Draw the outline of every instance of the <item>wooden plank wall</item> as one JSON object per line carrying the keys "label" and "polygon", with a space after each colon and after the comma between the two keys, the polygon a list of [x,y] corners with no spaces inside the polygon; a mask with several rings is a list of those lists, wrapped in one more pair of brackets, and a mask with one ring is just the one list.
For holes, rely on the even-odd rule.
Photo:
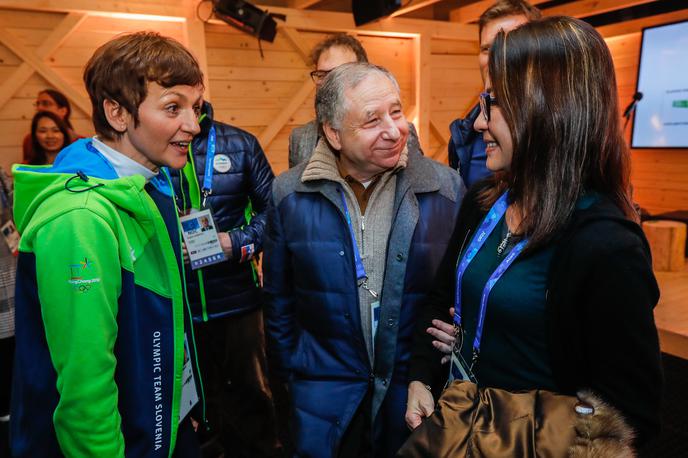
{"label": "wooden plank wall", "polygon": [[[304,57],[305,52],[327,35],[324,31],[294,30],[290,33],[279,33],[274,43],[263,43],[264,59],[259,56],[258,41],[223,24],[206,24],[204,33],[208,66],[209,92],[219,120],[236,125],[260,136],[299,90],[305,86],[311,68]],[[475,102],[481,86],[477,65],[477,42],[433,37],[430,42],[430,95],[431,101],[429,155],[441,161],[446,161],[446,144],[449,138],[448,125],[455,118],[463,115]],[[185,42],[184,23],[180,21],[152,21],[148,18],[141,19],[87,15],[44,61],[49,69],[53,71],[81,97],[86,96],[81,79],[82,68],[96,47],[119,33],[137,30],[154,30]],[[633,150],[633,180],[636,200],[652,213],[688,208],[688,150]],[[0,109],[0,166],[7,168],[21,158],[21,144],[34,111],[33,104],[37,91],[54,85],[35,72]],[[404,103],[411,118],[416,88],[413,38],[384,36],[361,31],[359,37],[368,51],[371,61],[389,68],[399,80]],[[8,32],[27,52],[36,53],[66,17],[65,13],[0,9],[0,27]],[[634,92],[640,43],[640,32],[607,38],[616,65],[621,107],[625,106]],[[312,91],[270,142],[263,146],[277,174],[287,168],[288,135],[292,128],[314,118]],[[0,43],[0,86],[17,71],[23,60],[6,46]],[[75,106],[72,118],[78,132],[86,136],[93,133],[88,112]]]}
{"label": "wooden plank wall", "polygon": [[[667,150],[655,149],[632,149],[632,182],[634,186],[634,199],[645,209],[654,214],[677,210],[688,210],[688,149]],[[617,74],[617,81],[619,92],[620,106],[622,110],[627,106],[636,90],[637,72],[641,41],[641,32],[606,38],[612,54]],[[631,126],[629,122],[626,134],[630,143]]]}
{"label": "wooden plank wall", "polygon": [[[262,43],[265,59],[260,58],[257,40],[223,25],[210,24],[205,27],[211,95],[217,119],[243,128],[258,136],[269,122],[299,88],[311,69],[290,42],[279,33],[274,43]],[[473,104],[480,87],[480,79],[477,67],[477,43],[458,40],[432,40],[432,107],[431,117],[438,130],[431,137],[431,154],[439,160],[446,161],[446,147],[449,136],[448,123],[463,113]],[[412,109],[414,85],[413,39],[358,35],[372,63],[384,66],[393,72],[401,87],[403,104],[408,110]],[[263,145],[275,172],[279,173],[287,168],[288,138],[292,128],[310,121],[314,116],[312,93],[269,145]],[[328,35],[323,33],[297,31],[307,50]]]}
{"label": "wooden plank wall", "polygon": [[[284,34],[279,33],[274,43],[262,43],[264,58],[260,56],[257,40],[226,25],[209,23],[205,25],[206,54],[208,65],[209,90],[217,119],[245,129],[259,136],[309,77],[310,66],[302,53],[327,36],[325,32],[297,31],[298,46]],[[449,136],[448,125],[451,120],[465,112],[474,102],[480,87],[476,58],[477,42],[433,38],[431,42],[432,107],[431,114],[433,125],[428,154],[446,162],[446,146]],[[138,30],[154,30],[184,42],[183,22],[154,21],[101,16],[87,16],[46,60],[48,66],[82,97],[87,97],[81,79],[83,67],[92,53],[98,46],[120,33]],[[7,168],[21,159],[21,142],[29,127],[36,95],[41,89],[55,86],[35,72],[0,110],[0,166]],[[412,118],[415,88],[414,42],[412,38],[359,34],[359,38],[367,50],[371,62],[387,67],[398,78],[406,111]],[[34,52],[65,17],[64,13],[0,9],[0,27],[6,27],[29,51]],[[287,168],[288,135],[292,128],[307,122],[314,117],[312,92],[270,143],[264,146],[269,159],[277,174]],[[0,43],[0,78],[4,79],[13,74],[22,63],[22,59]],[[72,121],[77,131],[84,136],[93,134],[89,113],[73,105]]]}
{"label": "wooden plank wall", "polygon": [[447,145],[449,138],[449,125],[454,119],[464,116],[477,102],[478,95],[482,89],[482,82],[479,71],[477,56],[479,47],[477,41],[469,41],[438,39],[433,39],[431,45],[432,58],[431,107],[431,116],[433,136],[431,138],[431,148],[434,159],[447,163]]}
{"label": "wooden plank wall", "polygon": [[[307,79],[312,68],[291,42],[280,32],[273,43],[262,42],[264,58],[261,59],[256,39],[224,25],[208,24],[206,28],[206,40],[210,91],[216,119],[240,127],[258,136],[289,101]],[[366,49],[371,62],[386,67],[393,72],[400,85],[403,105],[409,108],[413,102],[413,44],[411,39],[362,35],[358,37]],[[276,173],[280,173],[288,167],[288,137],[292,128],[306,123],[314,118],[314,90],[270,143],[263,146]],[[302,48],[309,49],[328,35],[324,33],[297,31]]]}
{"label": "wooden plank wall", "polygon": [[[95,49],[118,34],[139,30],[153,30],[183,41],[183,22],[157,21],[128,19],[99,16],[87,16],[64,41],[46,60],[48,67],[53,70],[82,97],[88,98],[82,80],[83,68]],[[35,72],[8,101],[0,109],[0,164],[5,170],[9,170],[11,164],[21,160],[21,145],[24,137],[30,130],[30,122],[35,112],[33,104],[39,91],[54,85]],[[0,9],[0,26],[12,34],[29,52],[34,52],[64,19],[66,15],[62,13]],[[0,43],[0,84],[17,71],[22,63],[22,59]],[[89,136],[94,134],[89,114],[72,103],[72,112],[71,119],[75,129],[79,134]]]}

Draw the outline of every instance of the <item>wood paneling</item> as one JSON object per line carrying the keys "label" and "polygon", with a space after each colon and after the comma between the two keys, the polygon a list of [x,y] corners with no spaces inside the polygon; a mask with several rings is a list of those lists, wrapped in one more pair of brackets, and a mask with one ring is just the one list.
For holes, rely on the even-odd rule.
{"label": "wood paneling", "polygon": [[[185,40],[182,19],[174,21],[158,21],[147,19],[135,19],[131,17],[107,17],[99,15],[76,18],[71,22],[75,28],[70,28],[70,21],[65,21],[66,13],[34,10],[0,9],[0,26],[8,33],[10,44],[18,44],[19,48],[12,50],[6,45],[0,44],[0,83],[8,81],[23,67],[27,67],[25,58],[34,59],[29,62],[31,76],[22,78],[23,83],[17,87],[2,86],[9,94],[0,94],[3,102],[0,106],[0,166],[9,171],[11,164],[21,160],[21,144],[30,127],[30,121],[34,113],[33,103],[38,92],[43,89],[65,85],[75,97],[82,101],[88,99],[82,80],[83,67],[96,48],[121,33],[145,30],[152,30],[181,41]],[[90,119],[90,106],[87,101],[82,108],[72,99],[72,122],[77,132],[83,135],[94,134]],[[43,66],[42,75],[34,71],[36,62]],[[164,4],[155,0],[148,0],[147,5]],[[60,27],[69,33],[62,39]],[[146,1],[139,1],[135,7],[145,5]],[[29,1],[27,7],[38,5]],[[42,53],[43,49],[51,49],[47,54]],[[27,55],[18,55],[18,49]],[[48,81],[45,77],[56,76]]]}
{"label": "wood paneling", "polygon": [[[206,38],[210,87],[216,119],[232,124],[255,133],[260,138],[265,139],[263,146],[275,172],[279,173],[287,168],[288,140],[290,130],[314,118],[313,91],[308,90],[310,66],[307,60],[307,50],[329,34],[294,29],[288,33],[278,33],[274,43],[263,43],[264,59],[260,56],[257,41],[229,27],[209,23],[206,27]],[[414,104],[414,46],[411,38],[403,38],[362,35],[358,37],[366,49],[370,62],[387,67],[398,79],[402,93],[402,101],[407,107]],[[294,111],[289,107],[297,94],[302,94]],[[272,123],[279,118],[280,124]]]}

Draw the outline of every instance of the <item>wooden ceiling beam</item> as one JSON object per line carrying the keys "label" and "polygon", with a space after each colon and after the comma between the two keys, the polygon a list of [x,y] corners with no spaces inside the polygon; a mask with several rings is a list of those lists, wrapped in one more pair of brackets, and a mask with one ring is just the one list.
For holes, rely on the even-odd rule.
{"label": "wooden ceiling beam", "polygon": [[412,12],[432,5],[438,3],[443,0],[411,0],[407,4],[394,12],[389,16],[392,18],[401,16]]}
{"label": "wooden ceiling beam", "polygon": [[597,29],[602,36],[606,38],[622,35],[641,32],[644,27],[649,27],[681,21],[688,20],[688,9],[677,11],[631,20],[599,27]]}
{"label": "wooden ceiling beam", "polygon": [[[82,22],[86,19],[87,15],[79,13],[68,13],[51,33],[35,51],[37,57],[41,59],[45,59],[57,49],[79,26]],[[0,108],[4,106],[34,73],[34,68],[24,61],[0,86]]]}
{"label": "wooden ceiling beam", "polygon": [[[450,21],[453,22],[463,23],[465,24],[477,21],[482,13],[489,7],[493,5],[495,0],[479,0],[479,1],[463,6],[457,8],[450,11]],[[537,5],[550,0],[530,0],[530,4]]]}
{"label": "wooden ceiling beam", "polygon": [[640,5],[654,2],[657,0],[579,0],[542,10],[545,16],[554,16],[561,15],[581,18],[609,12]]}
{"label": "wooden ceiling beam", "polygon": [[32,51],[26,48],[10,31],[5,28],[0,27],[0,42],[32,68],[52,85],[70,99],[76,107],[80,109],[85,113],[90,113],[91,107],[89,99],[83,96],[68,83],[57,72],[51,68],[40,58]]}

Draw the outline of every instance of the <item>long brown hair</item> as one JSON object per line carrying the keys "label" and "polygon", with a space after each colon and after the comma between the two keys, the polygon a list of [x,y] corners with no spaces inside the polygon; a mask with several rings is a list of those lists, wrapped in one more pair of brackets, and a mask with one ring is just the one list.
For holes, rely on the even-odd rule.
{"label": "long brown hair", "polygon": [[490,51],[489,70],[493,91],[503,115],[511,131],[514,151],[510,171],[496,176],[494,187],[480,197],[483,205],[490,205],[504,189],[509,188],[511,202],[517,203],[524,216],[519,230],[529,237],[529,251],[549,241],[569,221],[580,195],[592,191],[607,195],[629,219],[637,219],[630,196],[630,162],[628,149],[623,138],[619,115],[615,73],[609,49],[600,35],[592,26],[571,17],[552,17],[528,23],[509,33],[499,32]]}
{"label": "long brown hair", "polygon": [[60,150],[66,148],[71,142],[68,128],[64,120],[54,113],[47,111],[39,111],[33,117],[31,125],[31,137],[33,152],[33,157],[29,162],[30,165],[47,165],[47,156],[46,152],[40,144],[37,138],[38,121],[43,118],[49,118],[54,122],[63,135],[63,141]]}

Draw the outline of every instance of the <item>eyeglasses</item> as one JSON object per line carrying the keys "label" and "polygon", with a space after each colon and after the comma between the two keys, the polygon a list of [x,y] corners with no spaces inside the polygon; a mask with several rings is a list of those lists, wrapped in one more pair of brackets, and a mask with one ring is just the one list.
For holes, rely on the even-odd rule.
{"label": "eyeglasses", "polygon": [[479,102],[482,113],[486,122],[490,122],[490,110],[493,105],[498,105],[497,101],[495,97],[488,93],[481,93],[479,98]]}
{"label": "eyeglasses", "polygon": [[310,72],[310,75],[312,79],[316,84],[323,80],[333,69],[329,69],[331,70],[317,70]]}

